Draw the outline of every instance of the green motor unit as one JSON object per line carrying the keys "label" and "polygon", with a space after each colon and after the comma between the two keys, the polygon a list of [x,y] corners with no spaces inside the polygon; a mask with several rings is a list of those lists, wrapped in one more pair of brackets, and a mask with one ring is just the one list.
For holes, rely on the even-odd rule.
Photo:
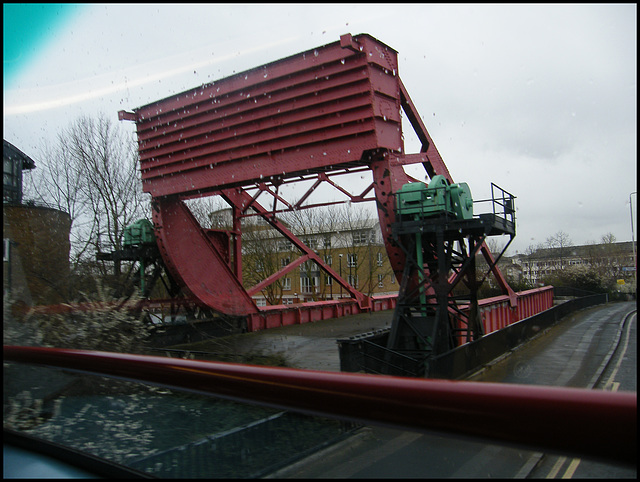
{"label": "green motor unit", "polygon": [[153,225],[148,219],[142,219],[126,227],[124,231],[124,235],[123,246],[132,246],[150,244],[155,244],[156,242]]}
{"label": "green motor unit", "polygon": [[418,182],[405,184],[396,194],[397,214],[403,217],[407,216],[411,218],[416,219],[447,215],[451,216],[458,220],[473,219],[473,202],[468,184],[464,183],[450,184],[443,175],[435,175],[428,185]]}

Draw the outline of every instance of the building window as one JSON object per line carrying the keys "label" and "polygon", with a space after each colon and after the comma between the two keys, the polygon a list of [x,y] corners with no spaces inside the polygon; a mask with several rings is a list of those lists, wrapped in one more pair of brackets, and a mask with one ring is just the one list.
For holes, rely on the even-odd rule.
{"label": "building window", "polygon": [[18,204],[22,204],[22,185],[23,171],[35,168],[35,164],[33,160],[20,151],[14,146],[5,140],[3,140],[3,202]]}
{"label": "building window", "polygon": [[325,279],[325,285],[328,286],[332,286],[333,282],[333,277],[327,275]]}
{"label": "building window", "polygon": [[347,280],[349,285],[356,289],[358,289],[358,276],[350,275],[348,275],[348,279]]}
{"label": "building window", "polygon": [[309,248],[313,250],[317,249],[317,239],[315,238],[305,238],[303,241]]}
{"label": "building window", "polygon": [[377,266],[379,267],[383,266],[383,256],[381,252],[377,253]]}
{"label": "building window", "polygon": [[300,271],[302,275],[313,273],[318,271],[318,268],[314,261],[309,260],[304,262],[303,262],[300,267]]}
{"label": "building window", "polygon": [[301,291],[304,293],[314,293],[319,283],[318,277],[301,277],[300,280]]}
{"label": "building window", "polygon": [[348,253],[347,256],[347,267],[352,267],[350,268],[357,267],[357,254],[353,253]]}
{"label": "building window", "polygon": [[329,254],[324,256],[324,261],[328,266],[332,266],[332,255]]}
{"label": "building window", "polygon": [[331,236],[326,236],[323,238],[324,248],[326,249],[330,249],[331,247]]}
{"label": "building window", "polygon": [[20,160],[13,160],[5,158],[3,165],[3,201],[17,203],[21,202],[21,182]]}
{"label": "building window", "polygon": [[384,286],[384,281],[383,283],[384,275],[379,274],[378,277],[378,286],[379,288],[383,288]]}
{"label": "building window", "polygon": [[4,237],[3,242],[3,262],[8,262],[10,259],[10,243],[11,245],[10,239]]}
{"label": "building window", "polygon": [[282,289],[285,290],[291,290],[291,278],[282,278],[281,282],[282,284]]}
{"label": "building window", "polygon": [[370,230],[364,230],[360,231],[357,231],[352,234],[353,244],[356,245],[366,245],[369,241],[370,235],[372,239],[373,238],[372,233]]}
{"label": "building window", "polygon": [[281,259],[281,266],[283,267],[287,266],[290,262],[290,258],[288,257],[286,257]]}

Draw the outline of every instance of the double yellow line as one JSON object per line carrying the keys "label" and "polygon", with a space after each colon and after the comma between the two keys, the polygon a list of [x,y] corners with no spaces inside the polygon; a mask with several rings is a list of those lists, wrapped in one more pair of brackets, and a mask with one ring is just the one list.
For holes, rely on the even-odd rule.
{"label": "double yellow line", "polygon": [[624,344],[615,366],[611,374],[604,387],[604,390],[617,391],[620,385],[620,382],[614,382],[614,380],[620,367],[627,350],[630,337],[630,332],[631,326],[637,316],[637,312],[627,325],[626,330]]}
{"label": "double yellow line", "polygon": [[[573,458],[565,472],[562,476],[563,479],[567,479],[572,478],[574,473],[581,461],[581,458]],[[565,456],[559,458],[547,476],[548,479],[555,478],[567,459]]]}
{"label": "double yellow line", "polygon": [[[618,357],[616,364],[611,374],[604,387],[604,390],[612,391],[614,392],[619,390],[620,382],[614,381],[627,350],[630,337],[630,330],[632,322],[631,321],[627,324],[625,338],[622,350]],[[561,478],[566,479],[572,478],[581,461],[581,458],[573,458]],[[549,473],[546,478],[550,479],[555,478],[562,468],[567,459],[568,458],[563,456],[558,459]]]}

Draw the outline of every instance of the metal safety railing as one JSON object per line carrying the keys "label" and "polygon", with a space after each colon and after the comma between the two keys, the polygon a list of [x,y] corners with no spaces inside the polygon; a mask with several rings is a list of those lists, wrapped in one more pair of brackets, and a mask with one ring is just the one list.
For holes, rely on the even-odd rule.
{"label": "metal safety railing", "polygon": [[511,223],[515,223],[515,196],[501,188],[495,184],[491,183],[493,214],[498,216]]}
{"label": "metal safety railing", "polygon": [[637,394],[628,392],[610,392],[582,389],[411,378],[306,370],[177,359],[140,355],[79,350],[13,346],[4,346],[3,353],[5,362],[9,361],[49,366],[77,372],[94,374],[206,394],[232,400],[372,425],[382,425],[404,430],[448,433],[452,435],[475,438],[527,448],[595,458],[627,464],[636,464],[637,434]]}
{"label": "metal safety railing", "polygon": [[486,214],[482,214],[479,216],[484,216],[488,214],[492,214],[496,217],[511,225],[515,225],[516,218],[515,213],[516,213],[515,202],[516,196],[515,196],[492,182],[491,185],[491,197],[487,199],[474,199],[474,207],[488,203],[491,203],[491,212]]}

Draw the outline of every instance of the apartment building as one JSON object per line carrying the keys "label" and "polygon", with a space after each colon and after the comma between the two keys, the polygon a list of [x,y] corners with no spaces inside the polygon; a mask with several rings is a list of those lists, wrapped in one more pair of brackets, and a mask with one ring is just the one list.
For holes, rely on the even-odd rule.
{"label": "apartment building", "polygon": [[512,259],[522,267],[522,275],[524,279],[533,285],[541,283],[544,277],[553,274],[559,270],[563,270],[575,266],[595,267],[604,276],[614,281],[624,280],[626,284],[634,282],[636,269],[633,250],[631,241],[615,243],[593,244],[567,247],[562,249],[557,248],[539,249],[529,255],[520,255]]}

